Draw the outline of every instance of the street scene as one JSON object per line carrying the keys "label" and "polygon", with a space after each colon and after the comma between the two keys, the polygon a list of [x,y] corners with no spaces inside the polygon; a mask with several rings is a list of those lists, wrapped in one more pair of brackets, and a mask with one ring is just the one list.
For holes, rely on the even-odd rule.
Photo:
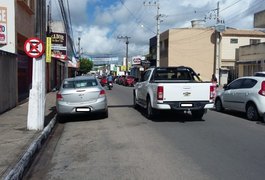
{"label": "street scene", "polygon": [[123,0],[102,1],[46,0],[0,0],[0,153],[0,176],[2,180],[25,179],[104,179],[108,180],[127,179],[189,179],[241,179],[265,179],[265,143],[263,139],[265,131],[265,0],[249,0],[217,1],[205,0],[200,2],[165,0]]}

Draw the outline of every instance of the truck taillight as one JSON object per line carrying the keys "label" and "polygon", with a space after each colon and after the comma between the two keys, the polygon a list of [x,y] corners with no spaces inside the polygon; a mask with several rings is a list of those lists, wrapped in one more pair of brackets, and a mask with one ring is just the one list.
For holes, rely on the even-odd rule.
{"label": "truck taillight", "polygon": [[264,80],[261,84],[261,88],[258,93],[263,96],[265,96],[265,82]]}
{"label": "truck taillight", "polygon": [[157,89],[157,100],[163,100],[164,93],[164,89],[163,86],[158,86]]}
{"label": "truck taillight", "polygon": [[215,97],[215,95],[216,91],[215,93],[216,89],[216,86],[215,85],[211,85],[210,88],[210,100],[213,100]]}
{"label": "truck taillight", "polygon": [[62,95],[59,93],[57,93],[56,97],[58,101],[62,101],[63,99]]}

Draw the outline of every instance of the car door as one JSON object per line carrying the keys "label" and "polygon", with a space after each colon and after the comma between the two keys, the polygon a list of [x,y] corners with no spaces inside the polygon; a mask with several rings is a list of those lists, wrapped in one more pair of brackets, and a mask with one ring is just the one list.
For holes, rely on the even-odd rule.
{"label": "car door", "polygon": [[244,79],[237,79],[235,80],[229,84],[223,93],[223,105],[225,108],[234,109],[235,109],[238,104],[239,103],[240,103],[237,97],[237,93],[240,88],[241,88],[241,84],[243,83]]}
{"label": "car door", "polygon": [[137,94],[138,100],[142,102],[145,102],[147,91],[148,80],[151,73],[151,70],[146,70],[148,71],[145,71],[141,78],[141,82],[140,82],[136,84]]}
{"label": "car door", "polygon": [[245,78],[241,85],[241,86],[240,90],[239,88],[236,94],[235,93],[235,97],[236,101],[238,101],[236,108],[235,106],[235,110],[236,110],[240,111],[245,112],[246,103],[249,99],[249,95],[250,96],[252,91],[251,89],[256,85],[257,81],[257,80],[249,78]]}

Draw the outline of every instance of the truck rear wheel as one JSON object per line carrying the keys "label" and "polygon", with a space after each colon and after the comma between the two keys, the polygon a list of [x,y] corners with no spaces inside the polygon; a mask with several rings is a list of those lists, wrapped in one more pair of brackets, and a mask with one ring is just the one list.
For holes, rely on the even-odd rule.
{"label": "truck rear wheel", "polygon": [[157,114],[155,109],[153,108],[152,108],[150,99],[148,97],[147,101],[147,105],[146,112],[147,110],[146,114],[147,118],[151,120],[152,119],[153,119],[156,114]]}

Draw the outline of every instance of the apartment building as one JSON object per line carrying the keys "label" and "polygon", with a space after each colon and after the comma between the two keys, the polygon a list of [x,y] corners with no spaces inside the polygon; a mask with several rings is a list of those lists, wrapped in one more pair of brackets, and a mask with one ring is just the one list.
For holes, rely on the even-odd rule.
{"label": "apartment building", "polygon": [[[203,80],[210,80],[212,76],[215,72],[217,57],[216,51],[217,47],[216,38],[216,33],[214,28],[203,28],[182,28],[170,29],[160,34],[160,66],[189,66],[193,68],[196,72],[200,73]],[[224,32],[220,33],[220,54],[220,83],[225,84],[236,77],[236,73],[235,68],[236,62],[238,55],[238,50],[240,46],[260,43],[265,41],[265,33],[255,30],[243,30],[231,29],[227,28]],[[150,52],[151,56],[155,59],[156,49],[156,37],[153,37],[150,41]]]}
{"label": "apartment building", "polygon": [[221,64],[221,68],[227,68],[229,71],[229,78],[232,79],[236,78],[239,74],[238,73],[238,68],[236,68],[236,63],[239,59],[239,50],[241,46],[256,45],[265,42],[265,33],[262,32],[257,30],[244,30],[228,29],[222,33],[221,46],[221,60],[222,60]]}
{"label": "apartment building", "polygon": [[[239,56],[237,61],[236,66],[238,70],[238,75],[239,77],[243,76],[252,75],[256,72],[259,71],[265,71],[265,43],[260,43],[258,44],[253,44],[245,46],[240,47],[239,50]],[[254,14],[254,27],[257,28],[265,28],[265,10],[264,10]]]}

